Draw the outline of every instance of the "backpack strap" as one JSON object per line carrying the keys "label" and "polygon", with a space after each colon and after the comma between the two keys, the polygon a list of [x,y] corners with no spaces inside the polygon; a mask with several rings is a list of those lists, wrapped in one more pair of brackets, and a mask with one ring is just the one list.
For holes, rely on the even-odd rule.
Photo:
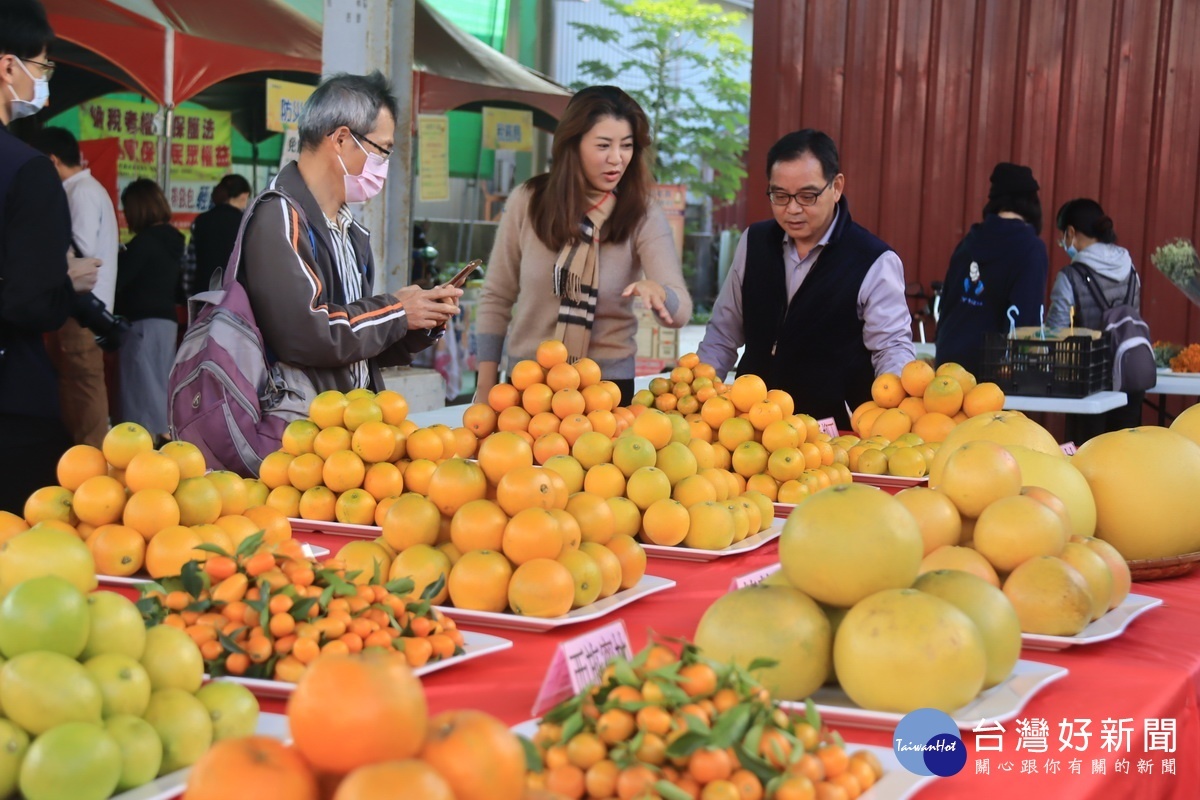
{"label": "backpack strap", "polygon": [[1073,262],[1067,267],[1074,271],[1087,286],[1093,298],[1102,312],[1109,310],[1112,306],[1105,298],[1093,279],[1092,270],[1082,263],[1077,262]]}
{"label": "backpack strap", "polygon": [[219,282],[220,288],[226,288],[231,281],[236,281],[240,267],[244,235],[253,214],[261,203],[274,197],[282,198],[297,215],[303,228],[307,232],[312,250],[316,251],[316,237],[301,206],[287,193],[277,188],[267,188],[251,201],[242,217],[237,236],[228,261],[220,276],[214,275],[213,282]]}

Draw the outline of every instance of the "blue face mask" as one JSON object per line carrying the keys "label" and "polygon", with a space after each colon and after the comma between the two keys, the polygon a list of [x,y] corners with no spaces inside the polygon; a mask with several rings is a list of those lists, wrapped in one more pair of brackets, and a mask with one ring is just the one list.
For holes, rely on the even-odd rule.
{"label": "blue face mask", "polygon": [[1064,240],[1060,240],[1059,244],[1073,262],[1078,254],[1078,250],[1073,244],[1067,245]]}

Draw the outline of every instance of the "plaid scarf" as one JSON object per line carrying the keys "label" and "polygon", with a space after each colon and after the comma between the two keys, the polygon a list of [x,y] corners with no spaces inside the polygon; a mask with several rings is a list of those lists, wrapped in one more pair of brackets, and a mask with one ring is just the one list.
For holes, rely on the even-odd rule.
{"label": "plaid scarf", "polygon": [[600,231],[613,210],[616,200],[611,192],[606,194],[588,210],[580,225],[580,241],[567,243],[560,251],[556,259],[553,272],[553,286],[555,295],[561,300],[555,337],[566,345],[570,364],[587,356],[594,319],[598,293],[598,259]]}

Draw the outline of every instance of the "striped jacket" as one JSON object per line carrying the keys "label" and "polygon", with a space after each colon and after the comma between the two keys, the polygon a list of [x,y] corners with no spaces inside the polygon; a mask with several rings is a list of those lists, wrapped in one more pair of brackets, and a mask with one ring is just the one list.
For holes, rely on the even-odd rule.
{"label": "striped jacket", "polygon": [[429,346],[436,339],[423,330],[409,331],[403,304],[391,293],[373,294],[374,266],[368,231],[356,223],[348,228],[362,285],[356,293],[361,299],[350,302],[334,256],[334,243],[321,209],[304,181],[295,162],[284,167],[271,184],[298,201],[298,210],[279,197],[259,205],[248,224],[243,243],[243,258],[238,277],[245,287],[270,358],[299,368],[311,381],[316,392],[334,389],[345,392],[358,386],[353,366],[366,360],[368,367],[368,389],[381,390],[384,385],[378,368],[411,364],[412,355]]}

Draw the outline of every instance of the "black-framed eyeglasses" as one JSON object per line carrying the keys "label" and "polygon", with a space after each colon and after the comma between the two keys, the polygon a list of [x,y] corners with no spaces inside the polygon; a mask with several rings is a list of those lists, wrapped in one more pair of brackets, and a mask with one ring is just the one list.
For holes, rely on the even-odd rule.
{"label": "black-framed eyeglasses", "polygon": [[41,68],[43,72],[43,78],[49,80],[52,76],[57,66],[55,62],[49,61],[44,62],[31,59],[20,59],[22,62],[35,65]]}
{"label": "black-framed eyeglasses", "polygon": [[781,207],[787,207],[793,199],[800,207],[810,207],[816,204],[821,195],[833,184],[832,178],[820,191],[814,191],[807,190],[794,193],[788,193],[781,190],[768,190],[767,195],[773,205]]}
{"label": "black-framed eyeglasses", "polygon": [[390,158],[394,150],[392,149],[385,148],[369,139],[368,137],[362,134],[351,131],[352,135],[370,145],[380,152],[385,159]]}

